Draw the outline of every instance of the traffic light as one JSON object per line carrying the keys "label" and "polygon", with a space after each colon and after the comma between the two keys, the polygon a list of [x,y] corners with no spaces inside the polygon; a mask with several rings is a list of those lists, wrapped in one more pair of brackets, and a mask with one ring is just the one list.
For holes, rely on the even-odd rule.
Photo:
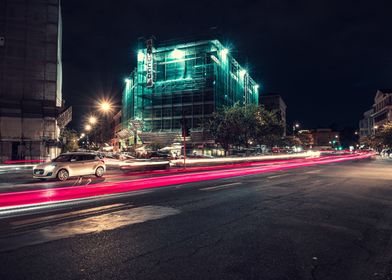
{"label": "traffic light", "polygon": [[181,124],[182,122],[182,137],[186,137],[190,136],[190,128],[189,126],[186,118],[183,118]]}

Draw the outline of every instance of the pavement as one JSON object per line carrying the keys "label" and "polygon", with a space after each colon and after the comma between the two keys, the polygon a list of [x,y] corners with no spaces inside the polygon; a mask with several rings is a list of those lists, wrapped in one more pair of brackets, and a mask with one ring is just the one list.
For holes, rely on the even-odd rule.
{"label": "pavement", "polygon": [[0,279],[392,279],[391,233],[392,227],[392,161],[377,159],[366,159],[266,173],[179,185],[112,196],[85,203],[73,203],[64,208],[46,212],[8,218],[0,220]]}

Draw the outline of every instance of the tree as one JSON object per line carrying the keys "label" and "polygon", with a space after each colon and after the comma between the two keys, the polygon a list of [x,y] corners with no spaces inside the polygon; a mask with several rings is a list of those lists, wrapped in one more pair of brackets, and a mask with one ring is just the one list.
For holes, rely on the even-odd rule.
{"label": "tree", "polygon": [[287,137],[282,137],[279,142],[280,146],[285,146],[289,147],[298,146],[302,146],[303,144],[299,138],[295,136],[285,136]]}
{"label": "tree", "polygon": [[297,136],[302,144],[303,146],[308,147],[314,144],[314,141],[313,136],[310,131],[299,131],[299,134],[298,132]]}
{"label": "tree", "polygon": [[62,140],[63,146],[63,152],[71,152],[76,151],[79,149],[78,140],[79,142],[78,135],[75,130],[73,130],[65,128],[62,132],[60,138]]}
{"label": "tree", "polygon": [[207,122],[206,127],[210,132],[214,138],[216,143],[220,144],[226,153],[232,145],[244,147],[249,147],[252,143],[263,144],[270,146],[277,142],[283,133],[283,125],[278,119],[275,112],[271,112],[252,104],[248,105],[241,105],[237,103],[233,106],[229,107],[225,107],[221,110],[213,114],[212,118]]}
{"label": "tree", "polygon": [[258,107],[256,114],[256,120],[254,130],[254,137],[257,144],[264,145],[271,147],[277,144],[281,138],[283,134],[284,127],[282,122],[278,119],[276,111],[269,111],[262,107]]}
{"label": "tree", "polygon": [[376,138],[378,138],[382,144],[388,147],[392,147],[392,122],[386,122],[388,123],[384,124],[376,134]]}

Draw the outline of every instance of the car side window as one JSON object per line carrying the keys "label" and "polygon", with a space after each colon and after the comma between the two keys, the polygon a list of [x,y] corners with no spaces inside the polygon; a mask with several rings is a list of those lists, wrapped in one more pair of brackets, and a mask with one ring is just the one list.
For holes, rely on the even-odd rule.
{"label": "car side window", "polygon": [[95,155],[83,155],[83,160],[87,160],[85,161],[90,160],[94,160],[95,159]]}
{"label": "car side window", "polygon": [[83,156],[81,155],[76,155],[72,156],[72,157],[71,161],[74,162],[79,162],[83,160]]}

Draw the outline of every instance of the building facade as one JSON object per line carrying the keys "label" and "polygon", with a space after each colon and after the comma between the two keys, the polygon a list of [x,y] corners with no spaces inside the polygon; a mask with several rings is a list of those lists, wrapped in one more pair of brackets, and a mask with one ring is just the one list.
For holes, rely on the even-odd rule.
{"label": "building facade", "polygon": [[373,112],[372,116],[374,121],[374,127],[380,127],[387,122],[392,121],[392,90],[390,89],[382,89],[377,91],[374,101],[373,108]]}
{"label": "building facade", "polygon": [[287,107],[284,101],[281,97],[280,95],[272,94],[262,94],[264,95],[259,95],[259,104],[264,106],[264,108],[270,111],[276,111],[278,117],[282,122],[284,126],[284,137],[286,134],[286,111]]}
{"label": "building facade", "polygon": [[363,115],[363,119],[359,120],[359,135],[361,139],[368,137],[374,136],[377,129],[381,128],[384,124],[388,122],[392,122],[392,89],[379,89],[376,93],[374,100],[374,104],[373,104],[371,109],[367,110]]}
{"label": "building facade", "polygon": [[373,108],[371,109],[366,111],[363,115],[363,120],[362,118],[359,122],[359,136],[360,138],[367,137],[374,135],[374,120],[372,114],[373,116]]}
{"label": "building facade", "polygon": [[244,104],[249,103],[258,105],[258,86],[246,70],[232,56],[229,50],[222,45],[218,40],[210,40],[191,42],[181,42],[174,44],[168,44],[162,43],[158,45],[151,39],[141,42],[137,56],[137,67],[127,79],[123,96],[122,120],[125,130],[135,126],[140,126],[140,139],[146,143],[155,141],[171,143],[180,137],[183,124],[190,130],[190,141],[197,143],[202,143],[208,140],[208,133],[205,129],[205,121],[215,111],[224,106],[230,106],[238,102]]}
{"label": "building facade", "polygon": [[[59,151],[58,147],[59,129],[57,120],[62,107],[61,34],[61,16],[59,0],[0,0],[0,154],[1,160],[10,159],[43,159],[55,156]],[[69,121],[63,116],[62,123]]]}
{"label": "building facade", "polygon": [[316,129],[311,132],[313,137],[313,142],[315,146],[324,147],[336,147],[340,146],[340,133],[328,128],[324,128],[326,129]]}

